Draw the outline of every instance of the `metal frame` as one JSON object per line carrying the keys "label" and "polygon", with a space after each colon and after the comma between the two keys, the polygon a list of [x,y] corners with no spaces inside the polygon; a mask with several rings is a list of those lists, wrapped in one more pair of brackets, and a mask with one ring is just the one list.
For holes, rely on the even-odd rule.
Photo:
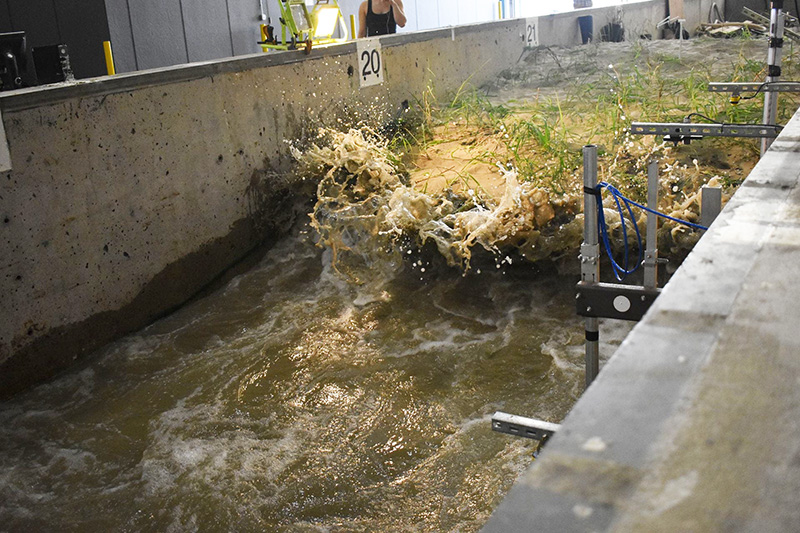
{"label": "metal frame", "polygon": [[733,137],[766,138],[772,139],[778,136],[781,127],[773,124],[738,124],[708,123],[704,124],[692,123],[655,123],[633,122],[630,129],[630,134],[641,135],[663,135],[665,139],[676,143],[683,142],[687,144],[692,140],[696,140],[705,137]]}
{"label": "metal frame", "polygon": [[[767,84],[777,82],[781,74],[781,52],[783,44],[784,29],[786,14],[783,10],[783,0],[772,0],[769,30],[769,43],[767,63],[768,70],[766,80]],[[764,99],[763,124],[776,125],[777,109],[777,94],[769,90],[765,95]],[[772,143],[772,138],[762,138],[761,146],[762,157]]]}
{"label": "metal frame", "polygon": [[[643,265],[644,269],[644,282],[642,286],[599,282],[599,258],[597,202],[600,198],[597,192],[597,146],[589,145],[583,148],[584,166],[584,241],[581,247],[581,281],[577,284],[576,311],[578,315],[585,317],[585,380],[587,389],[599,373],[599,318],[608,318],[630,320],[640,320],[649,309],[661,292],[658,286],[658,264],[666,262],[658,258],[657,243],[658,216],[654,213],[658,207],[658,161],[651,161],[648,166],[648,205],[647,224]],[[717,190],[717,195],[710,194],[702,198],[708,202],[707,228],[720,211],[721,191]]]}
{"label": "metal frame", "polygon": [[764,82],[760,83],[756,82],[711,82],[708,86],[708,91],[713,92],[739,94],[746,92],[800,92],[800,82],[788,81],[782,82]]}
{"label": "metal frame", "polygon": [[[770,22],[770,17],[767,17],[748,8],[745,5],[742,9],[742,14],[755,22],[757,22],[769,26]],[[800,33],[784,28],[784,34],[795,40],[800,41]],[[797,23],[797,19],[786,13],[786,20],[792,20]]]}
{"label": "metal frame", "polygon": [[[761,139],[761,156],[765,153],[782,128],[776,124],[778,92],[800,92],[800,82],[778,82],[781,72],[781,50],[783,46],[784,25],[787,15],[783,10],[784,0],[771,0],[771,16],[769,20],[769,43],[767,63],[767,77],[764,83],[710,83],[708,89],[712,92],[731,92],[731,104],[736,104],[740,101],[742,92],[764,92],[764,107],[762,124],[730,124],[720,123],[696,124],[687,122],[681,123],[647,123],[635,122],[631,124],[630,133],[640,135],[663,135],[665,140],[678,144],[680,141],[688,145],[691,141],[708,137],[744,137]],[[745,11],[756,15],[751,10]]]}
{"label": "metal frame", "polygon": [[326,45],[345,41],[347,39],[337,39],[332,37],[333,33],[322,35],[317,35],[318,27],[318,17],[321,11],[325,9],[335,8],[337,12],[337,21],[343,35],[347,35],[344,18],[338,4],[337,0],[316,0],[310,12],[304,0],[278,0],[280,10],[281,34],[282,39],[279,43],[273,33],[274,29],[271,25],[261,24],[261,34],[262,40],[257,43],[261,45],[263,51],[276,50],[296,50],[302,46],[308,54],[314,45]]}

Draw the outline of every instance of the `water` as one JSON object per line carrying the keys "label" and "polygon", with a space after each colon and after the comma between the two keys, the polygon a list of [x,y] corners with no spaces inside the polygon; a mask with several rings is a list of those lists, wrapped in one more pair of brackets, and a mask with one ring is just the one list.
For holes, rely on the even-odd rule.
{"label": "water", "polygon": [[[407,258],[395,276],[354,286],[331,270],[330,252],[316,248],[306,227],[276,245],[258,266],[214,292],[137,333],[108,346],[66,374],[0,406],[0,531],[127,531],[468,531],[477,530],[531,459],[532,442],[491,432],[489,419],[496,409],[559,422],[582,391],[582,324],[573,312],[573,279],[531,274],[527,266],[462,276],[460,272],[415,256]],[[624,328],[603,336],[615,344]]]}

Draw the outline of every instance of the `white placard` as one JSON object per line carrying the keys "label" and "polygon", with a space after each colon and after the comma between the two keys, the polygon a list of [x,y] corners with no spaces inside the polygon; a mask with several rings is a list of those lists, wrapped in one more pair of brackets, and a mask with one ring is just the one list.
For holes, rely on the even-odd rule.
{"label": "white placard", "polygon": [[4,172],[12,170],[10,154],[2,116],[2,112],[0,112],[0,172]]}
{"label": "white placard", "polygon": [[382,84],[384,80],[384,65],[380,42],[379,38],[357,39],[357,71],[359,78],[361,88],[375,85]]}
{"label": "white placard", "polygon": [[527,18],[525,24],[525,32],[524,36],[525,40],[525,45],[528,47],[534,47],[539,45],[539,17],[533,18]]}

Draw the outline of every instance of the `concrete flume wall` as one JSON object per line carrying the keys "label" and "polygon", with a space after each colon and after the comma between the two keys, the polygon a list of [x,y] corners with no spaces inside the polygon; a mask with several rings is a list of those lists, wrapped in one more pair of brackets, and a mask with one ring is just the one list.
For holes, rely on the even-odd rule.
{"label": "concrete flume wall", "polygon": [[[312,51],[309,57],[300,52],[261,54],[0,94],[0,103],[14,170],[0,175],[0,394],[9,395],[59,370],[80,356],[178,306],[269,237],[276,216],[290,211],[280,200],[288,198],[293,186],[270,174],[290,165],[288,140],[304,136],[319,125],[367,116],[380,123],[399,111],[402,101],[422,94],[429,86],[441,95],[458,88],[467,79],[478,86],[518,61],[523,51],[524,19],[383,37],[385,84],[360,90],[355,43]],[[576,45],[580,38],[576,12],[541,18],[541,43]],[[631,27],[653,28],[663,16],[663,2],[654,1],[626,6],[624,18]],[[598,28],[603,17],[613,18],[615,11],[593,10]]]}

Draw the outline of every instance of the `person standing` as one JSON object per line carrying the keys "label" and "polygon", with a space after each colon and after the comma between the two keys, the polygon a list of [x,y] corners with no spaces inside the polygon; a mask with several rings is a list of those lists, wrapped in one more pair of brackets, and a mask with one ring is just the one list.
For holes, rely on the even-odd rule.
{"label": "person standing", "polygon": [[360,5],[359,12],[359,38],[396,33],[396,26],[404,27],[407,21],[403,6],[402,0],[366,0]]}

